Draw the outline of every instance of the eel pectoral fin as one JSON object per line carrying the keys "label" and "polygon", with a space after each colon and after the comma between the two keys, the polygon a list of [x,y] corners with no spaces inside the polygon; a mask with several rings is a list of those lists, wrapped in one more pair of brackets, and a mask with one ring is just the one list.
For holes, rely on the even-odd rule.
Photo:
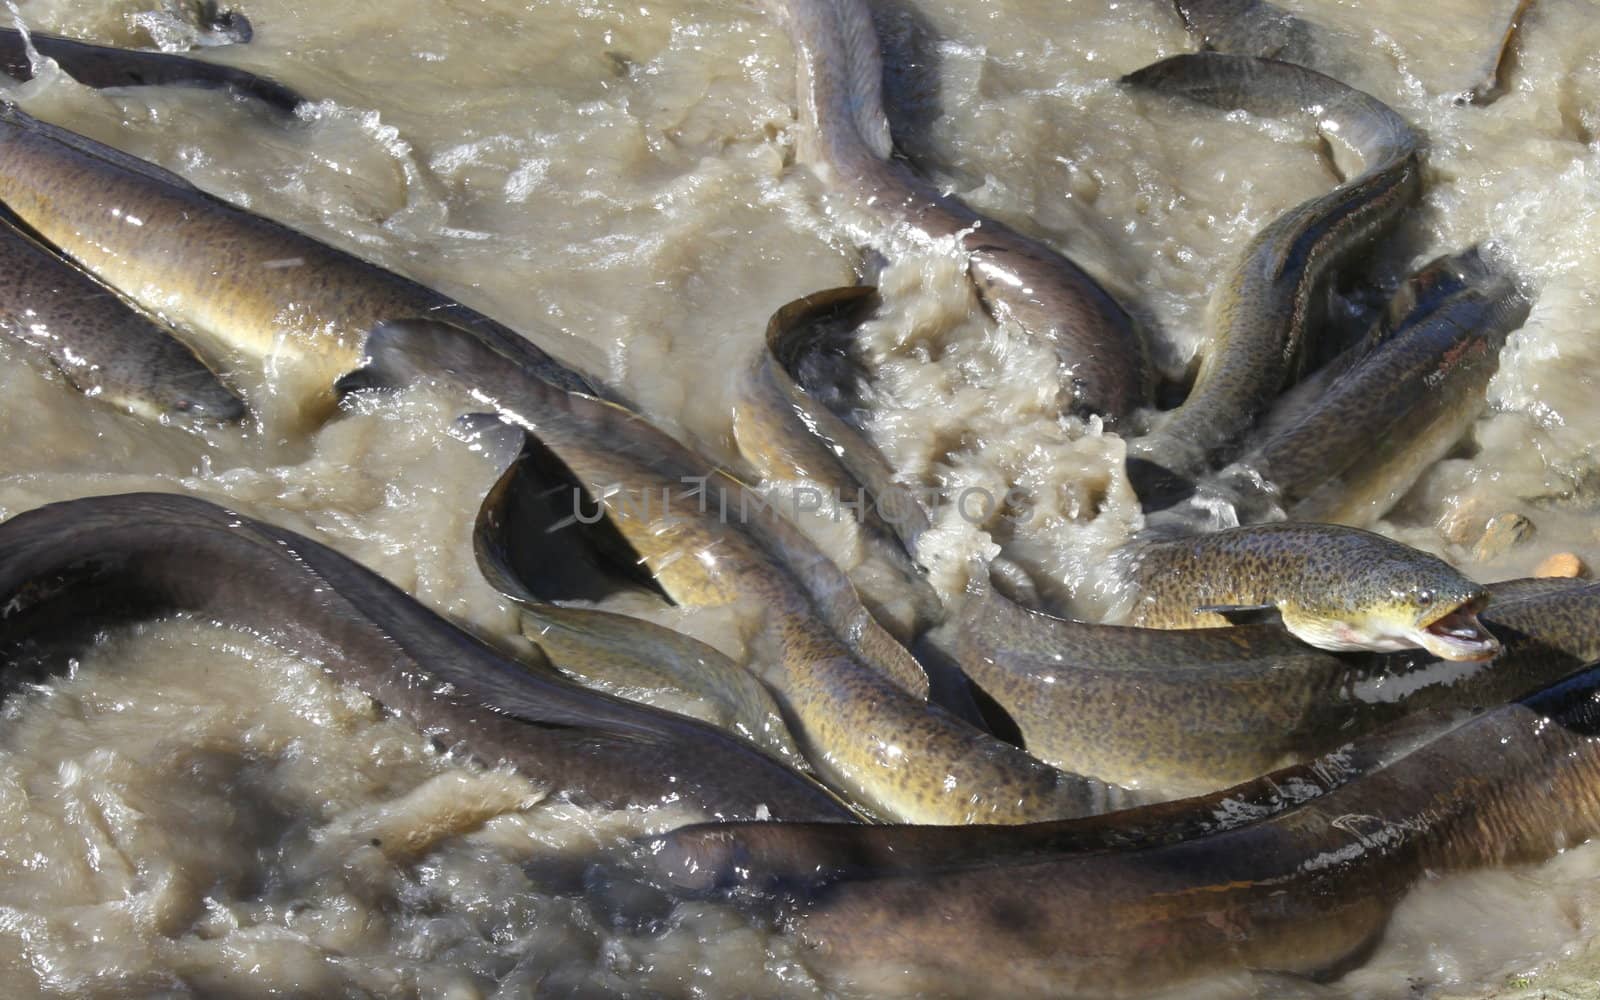
{"label": "eel pectoral fin", "polygon": [[1282,617],[1278,608],[1270,603],[1257,605],[1202,605],[1195,608],[1197,614],[1208,613],[1220,615],[1232,625],[1241,625],[1282,624]]}
{"label": "eel pectoral fin", "polygon": [[428,318],[405,318],[379,322],[371,328],[363,344],[362,366],[349,372],[336,381],[335,388],[341,397],[354,392],[374,390],[399,390],[419,382],[444,378],[470,391],[476,385],[461,376],[486,370],[510,368],[511,363],[462,327]]}

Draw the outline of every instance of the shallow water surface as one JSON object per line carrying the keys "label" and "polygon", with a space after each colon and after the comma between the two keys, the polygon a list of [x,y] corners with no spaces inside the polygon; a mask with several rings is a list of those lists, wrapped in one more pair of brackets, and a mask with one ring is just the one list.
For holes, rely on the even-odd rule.
{"label": "shallow water surface", "polygon": [[[862,222],[794,161],[794,81],[788,44],[759,6],[740,1],[246,0],[255,42],[205,55],[274,74],[318,101],[303,121],[286,124],[220,95],[186,91],[93,93],[54,73],[11,91],[30,111],[172,168],[206,189],[453,294],[613,385],[671,431],[738,468],[729,427],[732,392],[775,308],[800,295],[876,272],[887,306],[862,332],[874,376],[867,427],[905,478],[947,491],[1023,489],[1014,507],[978,520],[944,507],[928,546],[937,587],[959,588],[968,555],[1005,548],[1059,608],[1099,616],[1114,599],[1097,567],[1140,524],[1115,433],[1056,416],[1054,355],[984,316],[955,261],[930,253],[882,263],[858,251]],[[365,701],[249,637],[181,620],[106,637],[64,681],[11,696],[0,741],[0,966],[11,995],[241,994],[483,996],[528,994],[809,995],[823,974],[787,939],[712,903],[661,908],[526,875],[604,857],[629,836],[683,822],[685,815],[584,813],[511,775],[471,768]],[[1600,8],[1588,0],[1546,0],[1529,17],[1508,94],[1488,108],[1458,107],[1514,3],[1498,0],[1305,0],[1287,5],[1318,26],[1334,69],[1412,119],[1429,136],[1425,201],[1361,266],[1380,288],[1437,255],[1491,239],[1536,300],[1530,321],[1512,337],[1478,425],[1377,527],[1488,580],[1523,574],[1556,551],[1600,561],[1596,291],[1600,262]],[[1337,182],[1314,136],[1295,126],[1212,113],[1124,92],[1119,75],[1192,46],[1167,4],[1149,0],[884,0],[878,12],[890,55],[889,96],[897,143],[914,162],[975,205],[1070,252],[1135,309],[1165,377],[1179,381],[1204,343],[1204,308],[1232,256],[1277,213]],[[469,532],[495,464],[451,432],[449,405],[421,390],[352,406],[309,434],[275,401],[273,374],[220,359],[262,420],[199,434],[145,424],[80,396],[40,358],[0,343],[0,516],[71,497],[151,488],[196,494],[310,535],[359,559],[440,611],[514,646],[515,615],[476,571]],[[1591,844],[1534,869],[1431,880],[1408,897],[1369,959],[1328,985],[1241,976],[1213,985],[1218,995],[1467,996],[1587,978],[1600,911],[1600,851]],[[154,0],[29,0],[17,9],[31,27],[117,44],[181,43],[181,21]],[[670,610],[657,618],[745,657],[729,614]],[[1507,512],[1533,521],[1527,542],[1482,562],[1472,549],[1488,518]],[[823,518],[808,527],[843,564],[859,558],[850,531]]]}

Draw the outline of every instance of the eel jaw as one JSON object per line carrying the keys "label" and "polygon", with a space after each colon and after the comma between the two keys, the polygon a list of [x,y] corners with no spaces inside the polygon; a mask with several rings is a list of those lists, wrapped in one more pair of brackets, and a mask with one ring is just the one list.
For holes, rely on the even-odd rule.
{"label": "eel jaw", "polygon": [[1475,606],[1465,605],[1425,625],[1419,626],[1408,633],[1407,638],[1428,652],[1442,659],[1457,661],[1480,661],[1490,659],[1500,651],[1500,643],[1477,619]]}
{"label": "eel jaw", "polygon": [[1442,659],[1454,661],[1482,661],[1490,659],[1500,651],[1500,643],[1476,618],[1484,602],[1476,601],[1462,604],[1424,624],[1403,625],[1392,621],[1355,621],[1304,614],[1294,607],[1281,607],[1284,625],[1291,634],[1317,648],[1333,651],[1399,652],[1419,648]]}

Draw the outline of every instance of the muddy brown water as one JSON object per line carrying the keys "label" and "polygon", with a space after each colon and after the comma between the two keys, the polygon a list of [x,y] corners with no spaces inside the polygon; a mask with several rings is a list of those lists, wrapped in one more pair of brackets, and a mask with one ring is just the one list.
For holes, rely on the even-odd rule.
{"label": "muddy brown water", "polygon": [[[671,431],[731,460],[730,381],[761,344],[766,316],[792,297],[855,280],[859,221],[795,164],[792,58],[766,14],[750,2],[252,1],[253,44],[208,55],[273,74],[319,101],[306,120],[288,125],[211,93],[88,91],[53,73],[11,91],[30,111],[177,170],[205,188],[451,293],[619,387]],[[111,636],[59,683],[11,696],[0,736],[0,972],[9,995],[323,995],[512,996],[534,991],[722,996],[816,994],[818,972],[792,943],[715,904],[683,904],[643,930],[604,900],[548,892],[522,873],[527,860],[601,856],[626,836],[688,820],[687,815],[583,813],[510,774],[472,770],[307,665],[209,624],[177,621]],[[1383,283],[1436,255],[1492,238],[1537,298],[1529,323],[1512,338],[1476,428],[1378,527],[1488,580],[1521,574],[1559,550],[1600,561],[1595,430],[1600,427],[1594,275],[1600,274],[1600,8],[1587,0],[1541,1],[1530,16],[1508,94],[1489,108],[1456,107],[1512,4],[1493,0],[1309,0],[1288,5],[1325,29],[1344,78],[1390,102],[1430,136],[1425,202],[1364,264]],[[1231,256],[1277,212],[1335,183],[1322,151],[1304,129],[1138,99],[1114,84],[1119,75],[1191,46],[1168,5],[1150,0],[891,0],[879,11],[892,59],[889,89],[898,142],[915,161],[977,206],[1065,248],[1139,309],[1164,372],[1176,378],[1202,346],[1205,303]],[[85,399],[26,350],[0,344],[0,516],[68,497],[148,488],[193,493],[306,533],[352,554],[443,612],[510,641],[513,612],[478,576],[468,543],[473,516],[495,469],[449,433],[449,406],[422,391],[350,408],[308,437],[275,420],[197,434],[146,424]],[[1022,488],[1014,508],[980,519],[943,507],[928,545],[938,586],[956,588],[966,556],[1004,545],[1060,606],[1093,617],[1114,600],[1096,568],[1138,526],[1116,436],[1054,414],[1052,355],[982,315],[954,260],[927,254],[895,262],[880,277],[888,305],[862,336],[878,375],[869,429],[906,478],[947,490]],[[1591,844],[1535,868],[1430,880],[1408,897],[1374,954],[1340,979],[1320,986],[1244,974],[1208,986],[1220,995],[1471,996],[1593,981],[1600,851]],[[152,1],[31,0],[17,9],[31,27],[117,44],[184,43],[182,23]],[[1472,544],[1491,515],[1526,515],[1537,529],[1525,544],[1478,562]],[[732,614],[665,611],[655,617],[743,656]],[[231,365],[228,377],[269,414],[272,373]],[[846,565],[858,557],[849,530],[823,517],[808,527]]]}

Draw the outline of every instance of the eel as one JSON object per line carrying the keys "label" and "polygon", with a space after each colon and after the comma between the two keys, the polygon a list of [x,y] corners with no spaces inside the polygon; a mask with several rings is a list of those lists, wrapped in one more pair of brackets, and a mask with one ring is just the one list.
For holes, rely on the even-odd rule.
{"label": "eel", "polygon": [[1265,0],[1175,0],[1175,6],[1187,29],[1209,51],[1274,59],[1316,69],[1322,58],[1313,27],[1308,22]]}
{"label": "eel", "polygon": [[941,870],[975,864],[1039,860],[1071,854],[1139,850],[1176,843],[1254,823],[1324,795],[1388,763],[1458,723],[1457,713],[1429,710],[1411,715],[1309,761],[1288,766],[1213,793],[1144,805],[1083,818],[1008,826],[971,824],[963,825],[855,824],[750,821],[697,823],[638,839],[636,861],[648,881],[679,895],[809,893],[830,882]]}
{"label": "eel", "polygon": [[1455,709],[1494,704],[1553,681],[1600,655],[1600,585],[1513,588],[1504,601],[1490,596],[1486,627],[1500,645],[1500,653],[1484,663],[1441,660],[1421,653],[1329,653],[1303,644],[1278,627],[1266,624],[1165,631],[1067,621],[1019,608],[1003,600],[970,600],[959,618],[940,629],[953,655],[972,679],[1011,716],[1030,752],[1051,763],[1122,785],[1156,785],[1169,794],[1199,794],[1255,777],[1290,762],[1306,760],[1402,715],[1429,708]]}
{"label": "eel", "polygon": [[333,679],[354,685],[446,746],[459,743],[485,764],[510,764],[532,780],[549,783],[584,801],[618,808],[681,801],[715,816],[850,821],[855,815],[832,794],[743,740],[688,718],[596,693],[563,678],[542,655],[516,662],[433,612],[368,569],[317,542],[205,501],[178,495],[148,493],[88,498],[45,505],[0,522],[0,652],[8,668],[56,671],[66,664],[41,654],[53,641],[92,635],[95,629],[156,616],[187,614],[250,631],[298,656],[321,663]]}
{"label": "eel", "polygon": [[1524,322],[1532,306],[1509,275],[1490,266],[1475,249],[1433,261],[1404,284],[1366,337],[1331,361],[1318,375],[1295,386],[1264,416],[1248,449],[1232,467],[1202,485],[1200,493],[1237,494],[1249,505],[1252,484],[1269,483],[1272,503],[1292,512],[1295,520],[1330,521],[1364,526],[1379,517],[1412,486],[1420,472],[1443,456],[1461,437],[1484,408],[1484,392],[1509,333]]}
{"label": "eel", "polygon": [[[1423,322],[1344,377],[1331,389],[1327,405],[1331,408],[1360,398],[1368,385],[1409,383],[1415,402],[1390,433],[1376,433],[1366,441],[1364,455],[1301,496],[1290,497],[1289,514],[1296,519],[1327,521],[1362,526],[1375,522],[1399,502],[1428,468],[1447,455],[1463,438],[1486,409],[1486,388],[1499,367],[1501,351],[1510,332],[1523,325],[1531,305],[1509,282],[1501,279],[1454,296]],[[1283,464],[1284,448],[1293,448],[1295,432],[1285,432],[1289,440],[1267,442],[1267,461]],[[1380,398],[1389,403],[1395,396],[1368,397],[1373,409]]]}
{"label": "eel", "polygon": [[1277,617],[1292,635],[1320,649],[1393,651],[1417,647],[1448,660],[1482,660],[1494,655],[1499,646],[1478,624],[1475,613],[1488,601],[1486,590],[1437,557],[1368,531],[1336,525],[1281,521],[1166,539],[1148,530],[1118,551],[1129,567],[1125,577],[1135,593],[1127,624],[1148,628],[1183,629],[1223,624],[1267,612]]}
{"label": "eel", "polygon": [[[833,410],[840,400],[818,397],[837,394],[837,387],[823,388],[816,369],[849,351],[843,335],[852,333],[879,299],[871,286],[850,286],[814,292],[781,307],[769,321],[764,352],[757,354],[739,387],[734,410],[733,432],[742,457],[766,479],[808,479],[855,506],[864,544],[880,565],[889,568],[890,584],[902,592],[910,605],[909,637],[914,638],[945,617],[943,605],[915,558],[920,540],[932,523],[917,486],[901,483],[885,457],[861,430]],[[1004,593],[1031,607],[1039,600],[1028,572],[1000,554],[989,562],[989,576]],[[874,596],[881,617],[895,615],[885,599]]]}
{"label": "eel", "polygon": [[928,995],[1132,996],[1193,983],[1212,973],[1247,970],[1316,975],[1352,961],[1381,932],[1394,906],[1412,884],[1431,874],[1539,861],[1600,831],[1600,670],[1593,667],[1534,694],[1474,717],[1391,763],[1295,808],[1254,824],[1152,849],[994,863],[973,862],[941,870],[835,882],[791,904],[782,924],[805,948],[828,988]]}
{"label": "eel", "polygon": [[[1272,58],[1331,73],[1332,63],[1350,58],[1347,53],[1330,54],[1328,40],[1310,23],[1265,0],[1176,0],[1175,6],[1189,32],[1207,49],[1232,54]],[[1516,59],[1522,23],[1533,5],[1533,0],[1515,0],[1502,30],[1476,72],[1473,81],[1454,96],[1455,104],[1483,107],[1495,102],[1508,91],[1510,74]]]}
{"label": "eel", "polygon": [[[1057,769],[927,703],[927,679],[919,665],[872,620],[843,573],[758,496],[630,411],[526,377],[469,331],[421,320],[385,324],[368,338],[365,367],[341,383],[344,389],[396,387],[431,378],[468,391],[473,400],[527,431],[530,447],[547,451],[590,491],[663,591],[679,603],[708,607],[739,602],[755,616],[753,647],[760,659],[777,666],[774,687],[808,758],[823,779],[878,817],[911,822],[1022,822],[1103,812],[1129,801],[1125,791]],[[513,552],[517,546],[496,539],[493,548]],[[508,530],[529,528],[502,518]]]}
{"label": "eel", "polygon": [[1098,414],[1117,423],[1149,400],[1151,373],[1143,338],[1125,309],[1084,270],[1050,247],[974,210],[940,191],[892,155],[892,141],[882,102],[882,67],[879,40],[864,0],[767,0],[790,36],[795,53],[798,99],[803,127],[797,154],[829,187],[845,192],[854,204],[876,216],[900,237],[926,246],[949,240],[966,256],[969,274],[985,306],[997,319],[1010,321],[1055,348],[1063,373],[1063,408],[1081,415]]}
{"label": "eel", "polygon": [[318,420],[334,407],[334,381],[358,365],[364,336],[385,319],[431,316],[469,327],[527,372],[570,390],[599,393],[595,385],[514,331],[436,291],[206,193],[175,174],[73,132],[40,121],[13,106],[0,106],[0,199],[34,232],[132,301],[177,330],[202,352],[249,359],[276,373],[275,393],[307,419]]}
{"label": "eel", "polygon": [[755,676],[712,647],[667,628],[634,617],[598,610],[528,602],[519,607],[523,635],[542,649],[559,670],[586,685],[636,702],[644,700],[736,733],[792,767],[803,771],[808,767],[781,716],[778,705]]}
{"label": "eel", "polygon": [[1456,103],[1481,107],[1494,103],[1509,90],[1511,71],[1517,59],[1522,24],[1535,0],[1516,0],[1503,31],[1478,73],[1478,79],[1456,97]]}
{"label": "eel", "polygon": [[738,450],[764,480],[805,480],[827,490],[843,510],[850,503],[865,555],[887,570],[887,594],[863,593],[887,627],[905,619],[896,637],[907,642],[943,617],[938,597],[911,556],[916,538],[929,527],[922,509],[912,501],[877,448],[863,445],[861,433],[825,407],[814,403],[804,383],[803,368],[833,347],[831,332],[840,325],[853,330],[878,303],[875,289],[865,285],[818,291],[782,306],[769,320],[763,349],[756,354],[738,388],[733,415],[733,433]]}
{"label": "eel", "polygon": [[142,51],[100,45],[32,31],[26,35],[14,28],[0,28],[0,71],[19,81],[29,81],[36,75],[27,42],[39,56],[54,60],[68,76],[88,87],[185,86],[221,90],[258,101],[274,111],[291,118],[307,99],[296,91],[272,79],[238,68],[171,53]]}
{"label": "eel", "polygon": [[1439,256],[1412,273],[1399,284],[1363,334],[1285,390],[1258,419],[1251,436],[1248,454],[1278,435],[1306,421],[1332,386],[1396,337],[1437,313],[1452,297],[1471,288],[1478,281],[1492,282],[1497,272],[1481,258],[1481,249],[1477,245],[1459,254]]}
{"label": "eel", "polygon": [[1322,284],[1338,267],[1396,221],[1420,196],[1419,134],[1396,113],[1371,96],[1308,69],[1283,62],[1208,52],[1174,56],[1126,76],[1123,82],[1143,92],[1180,96],[1213,107],[1275,117],[1306,116],[1330,148],[1358,159],[1362,169],[1330,193],[1296,205],[1255,235],[1212,296],[1208,313],[1209,342],[1188,397],[1149,434],[1129,442],[1128,469],[1145,504],[1159,508],[1189,494],[1192,479],[1234,456],[1259,413],[1300,371]]}
{"label": "eel", "polygon": [[[574,498],[570,483],[549,484],[553,469],[530,469],[532,456],[525,453],[525,433],[490,414],[471,414],[459,422],[486,451],[505,457],[502,472],[481,505],[474,531],[475,556],[486,582],[517,604],[522,634],[541,649],[561,672],[590,687],[685,714],[737,734],[798,770],[809,769],[774,699],[756,676],[715,649],[692,638],[640,618],[591,608],[557,605],[555,599],[599,599],[632,582],[650,585],[634,566],[619,579],[608,574],[608,565],[595,558],[595,530],[570,531],[573,506],[562,507],[562,494]],[[534,522],[549,525],[542,533],[533,529]],[[625,539],[610,539],[618,552]]]}
{"label": "eel", "polygon": [[245,405],[187,346],[79,268],[61,258],[8,220],[0,211],[0,334],[45,353],[71,384],[86,395],[154,421],[189,426],[236,421],[245,416]]}

